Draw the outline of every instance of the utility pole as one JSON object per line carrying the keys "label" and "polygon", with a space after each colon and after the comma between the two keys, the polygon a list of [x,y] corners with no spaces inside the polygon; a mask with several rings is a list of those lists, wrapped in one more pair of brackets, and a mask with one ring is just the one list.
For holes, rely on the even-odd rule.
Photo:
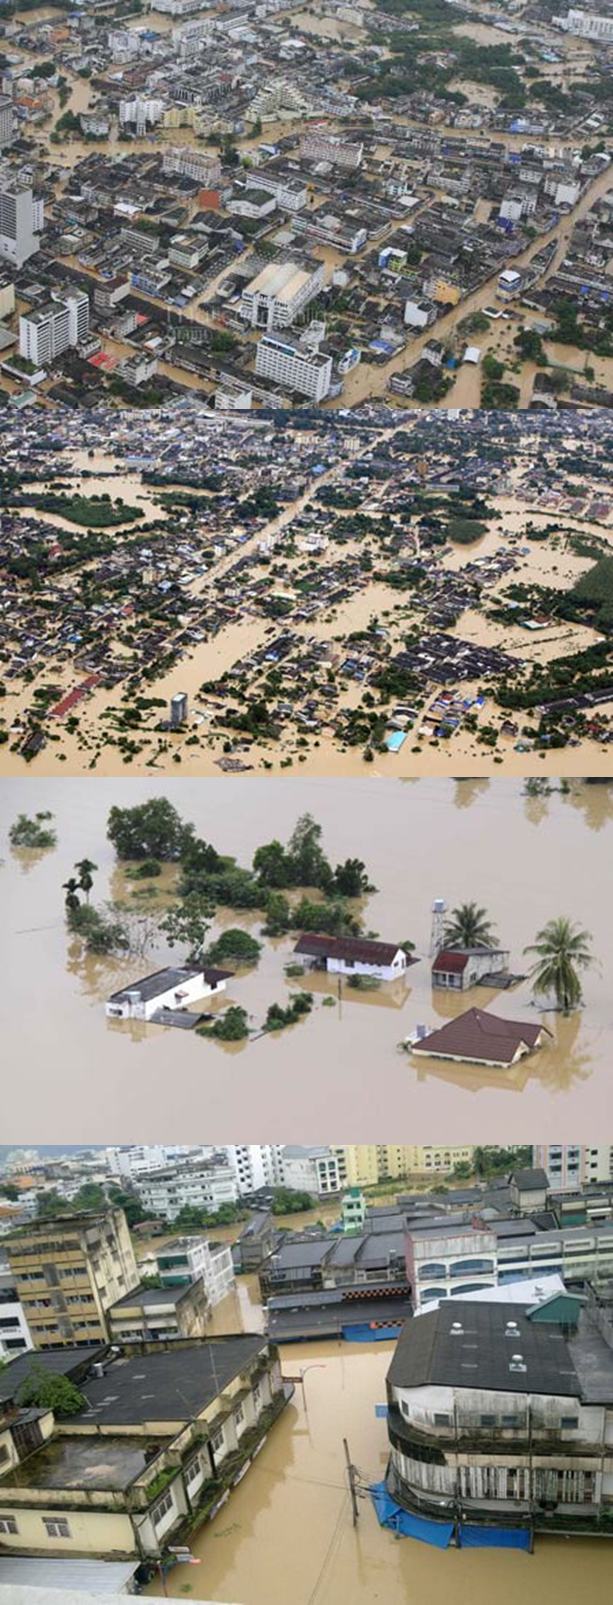
{"label": "utility pole", "polygon": [[352,1517],[354,1529],[356,1527],[358,1519],[358,1508],[356,1488],[357,1476],[356,1468],[351,1461],[347,1439],[343,1437],[343,1446],[344,1450],[349,1483],[349,1488],[352,1507]]}

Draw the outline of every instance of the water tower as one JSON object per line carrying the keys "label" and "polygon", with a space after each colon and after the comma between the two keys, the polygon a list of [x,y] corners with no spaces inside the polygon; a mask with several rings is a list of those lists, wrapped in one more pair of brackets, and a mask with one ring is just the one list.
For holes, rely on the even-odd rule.
{"label": "water tower", "polygon": [[440,951],[444,944],[444,934],[447,911],[447,902],[442,899],[435,899],[432,906],[430,949],[431,956],[435,956]]}

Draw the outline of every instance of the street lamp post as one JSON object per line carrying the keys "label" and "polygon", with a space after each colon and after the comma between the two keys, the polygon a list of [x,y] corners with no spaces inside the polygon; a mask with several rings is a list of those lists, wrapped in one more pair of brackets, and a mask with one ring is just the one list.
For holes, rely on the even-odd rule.
{"label": "street lamp post", "polygon": [[308,1372],[313,1369],[326,1369],[325,1364],[319,1364],[314,1362],[300,1369],[300,1382],[302,1390],[302,1394],[305,1413],[308,1420],[308,1409],[305,1385],[305,1377]]}

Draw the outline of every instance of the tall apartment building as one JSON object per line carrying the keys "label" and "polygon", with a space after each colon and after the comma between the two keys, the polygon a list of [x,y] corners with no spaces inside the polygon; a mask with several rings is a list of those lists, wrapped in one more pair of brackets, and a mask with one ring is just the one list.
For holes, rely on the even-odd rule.
{"label": "tall apartment building", "polygon": [[609,1144],[591,1146],[552,1144],[534,1145],[533,1152],[533,1164],[547,1173],[551,1192],[558,1192],[580,1187],[589,1182],[605,1182],[613,1179],[613,1146]]}
{"label": "tall apartment building", "polygon": [[103,1213],[88,1212],[33,1222],[5,1240],[11,1271],[35,1349],[45,1349],[60,1346],[77,1347],[109,1339],[108,1312],[111,1306],[138,1285],[139,1276],[127,1222],[123,1210],[110,1208]]}
{"label": "tall apartment building", "polygon": [[332,367],[332,356],[283,341],[270,335],[265,335],[258,343],[256,350],[256,376],[269,379],[289,391],[295,391],[317,402],[322,401],[330,390]]}
{"label": "tall apartment building", "polygon": [[320,264],[314,269],[305,269],[293,260],[280,263],[274,262],[266,264],[244,289],[239,307],[240,315],[253,327],[270,331],[290,326],[304,309],[319,293],[324,281],[324,265]]}
{"label": "tall apartment building", "polygon": [[85,292],[76,291],[65,298],[54,300],[37,310],[20,316],[19,325],[19,353],[37,366],[48,365],[66,350],[75,346],[86,339],[89,329],[89,298]]}
{"label": "tall apartment building", "polygon": [[6,95],[0,95],[0,150],[11,144],[13,138],[14,128],[14,111],[12,99]]}
{"label": "tall apartment building", "polygon": [[302,138],[300,146],[300,155],[302,159],[313,161],[323,161],[350,170],[355,170],[360,166],[363,154],[363,144],[359,142],[348,142],[314,128]]}
{"label": "tall apartment building", "polygon": [[18,269],[39,249],[44,219],[43,201],[35,199],[31,186],[6,173],[0,173],[0,258],[9,261]]}
{"label": "tall apartment building", "polygon": [[295,1190],[312,1192],[320,1197],[335,1196],[342,1190],[343,1183],[336,1153],[328,1146],[303,1147],[299,1146],[284,1146],[282,1153],[282,1167],[283,1179],[286,1186]]}
{"label": "tall apartment building", "polygon": [[239,1195],[236,1177],[228,1163],[212,1162],[208,1164],[199,1163],[173,1167],[135,1178],[135,1187],[144,1209],[169,1221],[175,1220],[183,1208],[190,1207],[214,1214],[225,1204],[235,1204]]}
{"label": "tall apartment building", "polygon": [[402,1179],[412,1176],[441,1175],[450,1174],[458,1163],[471,1163],[474,1147],[466,1145],[330,1145],[338,1160],[343,1184],[350,1186],[372,1186],[389,1179]]}
{"label": "tall apartment building", "polygon": [[282,1184],[282,1148],[274,1145],[231,1145],[225,1147],[223,1151],[236,1178],[239,1194],[247,1194],[255,1192],[262,1188]]}
{"label": "tall apartment building", "polygon": [[209,1242],[206,1238],[196,1235],[190,1235],[158,1239],[138,1250],[138,1266],[142,1277],[159,1277],[162,1287],[174,1287],[199,1282],[203,1284],[208,1305],[212,1308],[224,1298],[234,1285],[234,1265],[231,1247],[224,1243]]}
{"label": "tall apartment building", "polygon": [[117,1178],[132,1181],[141,1174],[147,1174],[153,1171],[165,1169],[174,1164],[211,1158],[214,1150],[197,1145],[134,1145],[106,1148],[104,1156],[107,1168]]}

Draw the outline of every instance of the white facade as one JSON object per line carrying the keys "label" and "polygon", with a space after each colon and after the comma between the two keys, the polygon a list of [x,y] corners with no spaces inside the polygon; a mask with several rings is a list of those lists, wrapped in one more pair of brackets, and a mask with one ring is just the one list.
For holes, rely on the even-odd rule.
{"label": "white facade", "polygon": [[135,1186],[143,1208],[152,1214],[170,1221],[174,1221],[184,1207],[193,1207],[215,1214],[223,1205],[236,1203],[238,1196],[236,1179],[228,1165],[199,1165],[168,1170],[135,1180]]}
{"label": "white facade", "polygon": [[106,1004],[106,1013],[109,1018],[149,1020],[161,1009],[186,1009],[192,1004],[211,994],[225,989],[226,982],[223,977],[214,983],[208,980],[204,971],[177,967],[163,970],[111,995]]}
{"label": "white facade", "polygon": [[121,101],[119,107],[119,121],[122,126],[134,124],[137,134],[144,133],[148,127],[154,126],[160,121],[164,111],[164,101],[156,99],[148,99],[141,97],[134,97],[133,99]]}
{"label": "white facade", "polygon": [[303,269],[297,262],[288,261],[281,263],[268,263],[244,289],[239,306],[239,313],[251,327],[271,330],[289,327],[304,309],[319,293],[324,281],[324,268],[323,264],[312,270]]}
{"label": "white facade", "polygon": [[405,302],[404,317],[404,321],[406,325],[418,328],[426,328],[431,320],[432,322],[431,314],[428,308],[418,301],[409,299]]}
{"label": "white facade", "polygon": [[279,1176],[278,1150],[270,1145],[232,1145],[225,1147],[223,1151],[236,1179],[239,1194],[248,1194],[275,1184]]}
{"label": "white facade", "polygon": [[330,388],[332,371],[332,357],[319,352],[311,352],[300,346],[266,335],[258,343],[256,350],[256,376],[267,378],[283,388],[295,391],[317,402],[322,401],[327,395]]}
{"label": "white facade", "polygon": [[77,345],[87,338],[89,327],[89,298],[84,292],[78,291],[64,299],[50,302],[47,306],[35,312],[21,315],[19,322],[19,348],[21,356],[40,366],[49,364],[66,350]]}
{"label": "white facade", "polygon": [[613,17],[600,15],[576,9],[570,9],[565,17],[555,18],[568,32],[576,36],[594,40],[613,41]]}
{"label": "white facade", "polygon": [[328,1148],[310,1148],[284,1147],[282,1154],[282,1176],[284,1185],[293,1190],[313,1192],[319,1196],[334,1195],[343,1190],[344,1182],[341,1177],[341,1168],[338,1155]]}
{"label": "white facade", "polygon": [[9,96],[0,95],[0,150],[11,143],[13,136],[13,128],[14,118],[12,101]]}
{"label": "white facade", "polygon": [[221,176],[221,163],[217,156],[206,155],[189,146],[183,147],[174,146],[163,152],[163,172],[168,175],[173,173],[191,178],[203,187],[216,186]]}
{"label": "white facade", "polygon": [[18,269],[40,248],[40,235],[44,222],[43,202],[35,199],[31,188],[9,177],[0,176],[0,258],[11,262]]}
{"label": "white facade", "polygon": [[[563,1191],[581,1186],[586,1178],[584,1156],[587,1150],[578,1145],[546,1144],[533,1146],[533,1164],[535,1168],[544,1170],[548,1177],[551,1191]],[[591,1179],[597,1180],[609,1178],[592,1175]]]}
{"label": "white facade", "polygon": [[18,1354],[33,1348],[33,1344],[22,1305],[16,1298],[4,1301],[0,1298],[0,1362],[11,1360]]}
{"label": "white facade", "polygon": [[498,1246],[495,1232],[472,1230],[467,1225],[456,1231],[437,1232],[434,1226],[430,1232],[409,1232],[407,1236],[407,1272],[415,1309],[420,1309],[431,1301],[451,1298],[462,1293],[478,1293],[484,1288],[498,1286]]}

